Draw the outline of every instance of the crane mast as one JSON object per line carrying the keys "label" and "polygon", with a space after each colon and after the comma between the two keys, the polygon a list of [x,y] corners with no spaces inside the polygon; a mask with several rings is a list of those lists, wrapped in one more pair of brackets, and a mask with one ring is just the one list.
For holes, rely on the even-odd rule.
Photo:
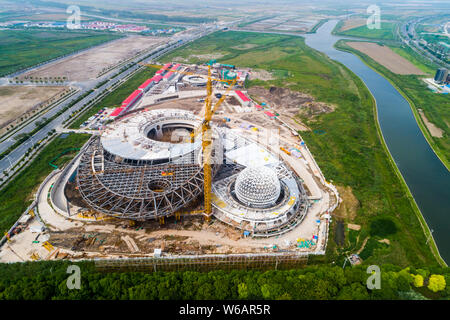
{"label": "crane mast", "polygon": [[[204,215],[206,221],[210,221],[212,213],[212,205],[211,201],[212,197],[212,168],[211,164],[212,158],[212,133],[210,123],[212,117],[226,97],[229,92],[234,86],[237,80],[238,79],[231,80],[213,79],[211,75],[211,66],[208,64],[208,78],[206,87],[207,93],[205,101],[205,113],[203,123],[191,133],[191,142],[193,143],[196,135],[201,129],[202,139],[202,156],[204,175]],[[212,104],[212,81],[226,82],[229,86],[225,94],[216,102],[214,106]],[[197,74],[189,72],[169,71],[186,75],[195,75]],[[161,67],[157,65],[143,64],[148,67]]]}

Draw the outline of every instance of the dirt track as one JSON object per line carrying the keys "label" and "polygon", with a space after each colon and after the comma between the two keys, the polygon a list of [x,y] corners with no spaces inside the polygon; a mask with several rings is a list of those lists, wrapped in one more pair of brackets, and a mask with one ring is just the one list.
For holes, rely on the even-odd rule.
{"label": "dirt track", "polygon": [[396,53],[386,46],[381,46],[375,43],[367,42],[346,42],[349,46],[367,55],[373,59],[377,62],[396,74],[406,75],[413,74],[420,75],[424,75],[424,73],[410,62],[406,59]]}

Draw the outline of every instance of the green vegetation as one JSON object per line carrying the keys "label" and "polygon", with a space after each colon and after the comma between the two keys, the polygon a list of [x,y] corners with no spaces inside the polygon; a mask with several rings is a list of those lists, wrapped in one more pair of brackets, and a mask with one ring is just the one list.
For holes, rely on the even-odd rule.
{"label": "green vegetation", "polygon": [[99,14],[116,18],[139,19],[145,21],[156,21],[169,24],[172,23],[182,22],[183,23],[210,23],[216,21],[216,19],[207,17],[205,16],[201,17],[197,16],[177,15],[169,15],[148,13],[143,11],[117,10],[113,10],[101,9],[99,13],[99,8],[91,7],[85,7],[84,11],[82,6],[81,8],[84,12],[87,11],[91,12],[96,15]]}
{"label": "green vegetation", "polygon": [[252,24],[265,20],[268,20],[275,17],[276,16],[264,16],[250,21],[238,24],[239,29],[240,28],[245,27]]}
{"label": "green vegetation", "polygon": [[[340,300],[384,299],[397,300],[428,299],[450,299],[450,268],[402,269],[397,266],[387,265],[381,266],[381,288],[372,290],[367,289],[366,282],[369,276],[366,272],[366,266],[347,267],[311,266],[302,269],[283,271],[214,271],[202,273],[189,271],[185,272],[161,272],[147,273],[129,272],[125,273],[115,272],[102,272],[96,269],[93,262],[77,262],[81,272],[80,290],[69,290],[66,283],[69,276],[66,272],[68,266],[74,263],[69,261],[41,261],[43,262],[6,264],[0,265],[0,300],[44,300],[57,299],[96,300],[139,300],[195,300],[218,299],[222,300],[237,299],[323,300],[327,299]],[[414,286],[415,276],[426,273],[425,282],[427,286],[420,287]]]}
{"label": "green vegetation", "polygon": [[[433,93],[422,80],[420,76],[412,75],[399,75],[392,72],[363,53],[348,46],[341,41],[335,46],[339,49],[351,52],[358,56],[368,65],[388,79],[408,101],[412,107],[412,110],[421,129],[428,142],[444,164],[449,168],[450,150],[450,128],[446,122],[450,117],[450,101],[447,95]],[[439,128],[443,130],[443,136],[440,138],[431,136],[421,117],[418,113],[418,109],[422,110],[428,120]],[[422,64],[422,69],[430,68]],[[399,51],[404,49],[397,49],[393,48],[393,50]],[[405,49],[404,54],[409,53]],[[421,66],[415,61],[417,66]]]}
{"label": "green vegetation", "polygon": [[313,26],[309,32],[306,33],[314,33],[324,24],[328,21],[330,20],[328,19],[324,19],[320,20],[317,24]]}
{"label": "green vegetation", "polygon": [[139,71],[129,79],[126,81],[111,93],[106,96],[100,101],[91,107],[70,125],[70,128],[78,129],[83,122],[84,122],[90,117],[96,114],[100,109],[105,108],[113,108],[120,107],[123,101],[145,81],[153,76],[157,70],[157,69],[146,68],[140,71]]}
{"label": "green vegetation", "polygon": [[[395,31],[398,24],[391,22],[381,22],[381,29],[370,29],[365,25],[354,28],[348,30],[342,31],[337,32],[337,34],[349,36],[367,38],[374,39],[395,40]],[[340,29],[335,29],[338,30]]]}
{"label": "green vegetation", "polygon": [[[376,120],[374,99],[361,80],[342,65],[329,59],[324,55],[306,46],[302,38],[269,34],[260,34],[240,32],[219,32],[201,39],[164,57],[164,61],[170,61],[176,57],[183,57],[191,63],[205,63],[209,59],[199,59],[198,55],[213,52],[223,54],[218,62],[259,69],[265,69],[277,76],[276,80],[267,81],[255,80],[250,81],[249,85],[286,87],[313,95],[317,100],[336,106],[336,111],[312,118],[300,118],[312,131],[300,132],[325,175],[330,180],[337,186],[349,186],[359,203],[355,219],[347,218],[345,222],[351,222],[361,225],[361,230],[351,238],[352,242],[340,247],[334,240],[335,228],[332,224],[326,258],[312,258],[317,262],[331,262],[342,263],[349,248],[359,249],[356,242],[360,245],[363,239],[370,237],[377,241],[384,238],[379,232],[371,232],[377,223],[371,226],[373,222],[378,220],[390,227],[395,226],[395,231],[386,236],[390,243],[373,249],[367,257],[366,262],[375,264],[392,263],[403,266],[437,264],[430,249],[426,244],[426,239],[416,212],[417,208],[411,198],[405,185],[397,174],[397,170],[380,138]],[[233,50],[237,42],[256,45],[247,50]],[[327,134],[314,134],[319,130],[323,130]],[[289,70],[282,73],[278,70]]]}
{"label": "green vegetation", "polygon": [[[64,139],[58,137],[42,150],[26,169],[17,175],[5,188],[0,191],[0,231],[4,232],[8,230],[32,202],[32,197],[40,184],[53,169],[48,163],[63,151],[69,148],[79,148],[87,141],[90,136],[86,134],[70,134]],[[55,160],[54,165],[61,166],[66,162],[70,160],[76,153],[71,152]]]}
{"label": "green vegetation", "polygon": [[65,55],[109,41],[119,38],[119,36],[110,34],[92,32],[58,31],[26,30],[0,30],[0,76],[6,75],[25,68]]}

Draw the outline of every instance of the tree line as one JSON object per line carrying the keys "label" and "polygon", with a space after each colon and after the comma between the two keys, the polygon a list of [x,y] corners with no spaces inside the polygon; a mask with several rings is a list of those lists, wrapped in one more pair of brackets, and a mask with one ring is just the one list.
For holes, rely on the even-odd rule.
{"label": "tree line", "polygon": [[[183,299],[201,300],[206,299],[288,299],[296,300],[351,299],[404,299],[450,299],[450,268],[431,267],[427,268],[409,268],[403,269],[397,266],[385,265],[381,267],[381,289],[368,289],[366,284],[368,279],[367,266],[354,266],[343,269],[336,266],[308,266],[304,268],[292,270],[248,271],[244,270],[199,272],[188,271],[143,273],[139,272],[104,272],[97,270],[93,262],[74,262],[64,261],[54,262],[44,261],[26,263],[4,264],[0,266],[0,299],[14,300],[79,299],[83,300],[100,299],[150,299],[154,300]],[[80,289],[68,289],[67,282],[68,277],[67,268],[74,263],[80,267],[81,275]]]}

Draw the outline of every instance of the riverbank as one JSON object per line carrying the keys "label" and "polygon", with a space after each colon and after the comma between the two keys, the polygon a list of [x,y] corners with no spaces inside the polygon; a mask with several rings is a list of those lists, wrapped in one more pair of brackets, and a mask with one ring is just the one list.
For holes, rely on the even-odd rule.
{"label": "riverbank", "polygon": [[[450,144],[448,130],[444,130],[444,137],[440,138],[434,138],[431,134],[419,113],[418,109],[430,109],[424,102],[420,103],[410,96],[407,92],[413,90],[418,91],[410,85],[406,91],[404,82],[402,82],[401,76],[397,76],[365,54],[347,45],[345,40],[340,40],[336,43],[335,48],[354,54],[357,56],[369,67],[389,81],[394,88],[405,98],[409,104],[418,125],[428,143],[435,154],[449,171],[450,165],[449,159],[450,153]],[[448,101],[448,97],[442,96],[444,95],[439,96],[435,93],[428,93],[427,97],[433,100],[427,100],[428,105],[433,104],[437,107],[440,103],[444,104],[446,101],[449,108],[450,104]],[[433,119],[437,116],[431,117],[426,113],[427,119]],[[444,141],[441,145],[437,139],[444,139]],[[424,83],[422,90],[428,90]],[[415,92],[414,96],[420,95],[420,92]],[[407,76],[410,78],[417,76]],[[441,112],[439,116],[443,116]],[[418,78],[417,81],[421,81]]]}

